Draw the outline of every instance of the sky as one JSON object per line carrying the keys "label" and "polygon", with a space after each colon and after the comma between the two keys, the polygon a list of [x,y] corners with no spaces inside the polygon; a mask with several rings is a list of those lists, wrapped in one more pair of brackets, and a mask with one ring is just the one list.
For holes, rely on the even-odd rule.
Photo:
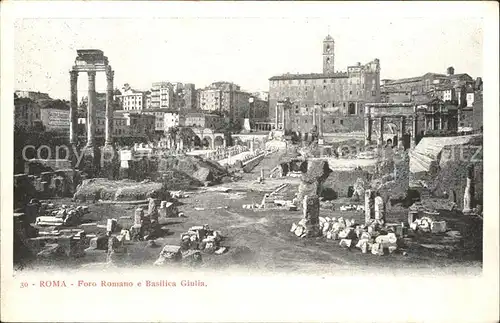
{"label": "sky", "polygon": [[[381,79],[389,79],[419,76],[428,72],[445,73],[447,67],[453,66],[456,73],[467,73],[474,78],[483,75],[483,21],[479,18],[391,18],[380,19],[375,16],[371,18],[251,18],[130,18],[87,19],[61,18],[57,19],[25,18],[16,20],[14,26],[15,89],[26,89],[49,93],[53,98],[70,99],[69,71],[74,63],[77,49],[99,49],[103,50],[115,72],[114,86],[120,89],[126,82],[136,89],[149,89],[152,82],[163,81],[193,83],[200,89],[215,81],[232,81],[248,91],[267,91],[269,77],[286,73],[317,73],[322,71],[322,42],[328,33],[335,39],[335,69],[341,71],[358,62],[367,63],[378,57],[381,65]],[[80,73],[78,86],[79,98],[87,94],[87,75]],[[105,92],[106,86],[104,73],[97,73],[96,87],[98,92]]]}

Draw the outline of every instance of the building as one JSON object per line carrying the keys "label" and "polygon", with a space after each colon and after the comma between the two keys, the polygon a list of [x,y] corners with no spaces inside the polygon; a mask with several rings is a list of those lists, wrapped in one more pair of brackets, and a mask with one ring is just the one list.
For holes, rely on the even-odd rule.
{"label": "building", "polygon": [[[100,93],[96,92],[95,95],[95,107],[96,111],[105,111],[106,109],[106,93]],[[86,111],[88,102],[88,98],[87,96],[83,96],[79,106],[79,109]],[[118,110],[120,109],[119,102],[120,101],[116,102],[113,102],[114,108],[113,110]]]}
{"label": "building", "polygon": [[475,93],[474,88],[470,87],[468,87],[466,93],[466,107],[468,108],[472,108],[475,100]]}
{"label": "building", "polygon": [[69,134],[70,122],[70,118],[69,111],[70,107],[68,102],[59,100],[47,100],[40,104],[40,119],[46,131],[53,131],[64,132]]}
{"label": "building", "polygon": [[36,121],[40,120],[40,107],[39,103],[30,98],[24,97],[18,97],[14,99],[14,107],[15,105],[14,114],[14,122],[15,126],[23,128],[31,128],[35,126]]}
{"label": "building", "polygon": [[168,82],[157,82],[152,84],[151,93],[151,99],[150,108],[156,109],[157,108],[168,109],[173,107],[174,97],[174,92],[173,85]]}
{"label": "building", "polygon": [[464,73],[460,74],[454,74],[454,67],[449,67],[446,74],[431,73],[427,73],[421,76],[394,80],[384,80],[384,81],[381,87],[381,92],[383,93],[396,90],[401,91],[406,91],[412,94],[412,95],[428,93],[433,93],[440,90],[444,87],[448,86],[452,88],[456,86],[465,86],[473,84],[474,80],[469,75]]}
{"label": "building", "polygon": [[152,108],[151,103],[151,91],[147,91],[146,94],[146,104],[145,108],[148,109]]}
{"label": "building", "polygon": [[323,62],[323,73],[293,74],[289,73],[282,75],[274,76],[269,79],[269,116],[272,121],[275,117],[277,102],[287,100],[292,104],[291,121],[291,127],[292,131],[307,132],[310,127],[310,119],[312,119],[312,111],[315,104],[319,104],[324,111],[324,117],[328,114],[332,114],[334,119],[346,116],[354,128],[348,130],[362,130],[363,121],[355,121],[362,118],[364,103],[369,102],[380,102],[381,98],[380,89],[380,61],[376,59],[364,65],[360,63],[347,67],[347,71],[337,73],[334,68],[335,55],[334,50],[334,39],[329,35],[324,39],[322,56]]}
{"label": "building", "polygon": [[269,92],[267,91],[260,91],[252,93],[252,97],[253,95],[254,97],[264,101],[269,101]]}
{"label": "building", "polygon": [[121,110],[129,111],[134,110],[141,110],[147,107],[147,91],[139,91],[131,88],[129,84],[125,84],[122,89],[122,93],[119,97],[120,107]]}
{"label": "building", "polygon": [[477,92],[475,102],[474,100],[473,107],[473,115],[472,128],[476,130],[482,129],[483,127],[483,94],[482,90],[481,90]]}
{"label": "building", "polygon": [[[250,93],[242,90],[240,86],[230,82],[215,82],[203,89],[199,89],[199,96],[198,107],[202,110],[211,113],[217,113],[226,117],[234,121],[238,121],[242,123],[243,119],[247,118],[259,120],[264,120],[268,117],[269,107],[268,101],[263,99],[268,97],[265,92]],[[250,101],[252,97],[253,102]]]}
{"label": "building", "polygon": [[188,83],[184,85],[183,92],[182,92],[184,104],[182,108],[189,111],[190,110],[196,110],[197,108],[197,94],[198,96],[195,86],[195,84]]}
{"label": "building", "polygon": [[170,128],[182,125],[184,120],[184,118],[181,113],[177,110],[169,109],[145,109],[139,112],[147,115],[151,115],[155,116],[155,131],[163,133],[169,130]]}
{"label": "building", "polygon": [[194,127],[209,128],[213,130],[217,130],[221,129],[224,125],[224,118],[220,116],[215,114],[211,114],[196,112],[186,114],[185,119],[185,127]]}
{"label": "building", "polygon": [[34,101],[43,100],[49,100],[51,99],[49,95],[46,93],[37,92],[33,91],[25,90],[16,90],[15,92],[15,96],[17,96],[19,98],[26,98],[30,99]]}
{"label": "building", "polygon": [[411,102],[411,92],[406,90],[385,90],[387,91],[381,92],[381,102],[384,103],[404,103]]}
{"label": "building", "polygon": [[[147,115],[139,113],[120,110],[114,111],[113,118],[113,137],[117,138],[128,137],[146,138],[154,134],[155,130],[155,117],[152,115]],[[96,111],[96,130],[95,134],[96,138],[103,137],[105,136],[105,111]],[[78,120],[78,124],[82,125],[86,125],[86,117],[80,117]]]}
{"label": "building", "polygon": [[253,100],[253,101],[250,108],[249,118],[252,120],[257,121],[265,121],[268,119],[269,115],[269,102],[266,100],[261,99],[260,97],[255,97],[254,95]]}

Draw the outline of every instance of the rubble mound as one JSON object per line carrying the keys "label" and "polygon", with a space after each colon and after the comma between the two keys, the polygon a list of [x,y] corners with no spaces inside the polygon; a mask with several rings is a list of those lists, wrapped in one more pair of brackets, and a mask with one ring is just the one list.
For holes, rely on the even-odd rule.
{"label": "rubble mound", "polygon": [[[158,167],[158,172],[165,173],[173,171],[177,171],[179,176],[184,178],[183,180],[199,186],[204,182],[210,182],[217,183],[222,182],[224,178],[229,176],[228,171],[219,164],[217,162],[206,160],[198,156],[191,156],[186,155],[182,156],[171,156],[160,159]],[[187,181],[186,175],[187,176],[191,177],[191,181]],[[175,189],[181,189],[184,187],[178,187]]]}
{"label": "rubble mound", "polygon": [[176,169],[173,169],[166,172],[162,172],[158,180],[164,182],[168,183],[168,187],[173,190],[184,190],[201,186],[203,185],[203,182],[183,172]]}
{"label": "rubble mound", "polygon": [[121,180],[117,181],[99,178],[84,180],[78,187],[73,199],[78,202],[104,200],[121,201],[144,200],[150,197],[155,197],[166,201],[169,197],[169,192],[166,185],[167,184],[154,182],[137,182],[129,180]]}

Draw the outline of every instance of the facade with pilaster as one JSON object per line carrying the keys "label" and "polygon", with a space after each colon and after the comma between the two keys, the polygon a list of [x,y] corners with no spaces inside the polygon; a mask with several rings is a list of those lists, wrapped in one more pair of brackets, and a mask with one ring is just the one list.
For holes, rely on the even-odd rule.
{"label": "facade with pilaster", "polygon": [[[363,118],[364,104],[368,102],[380,102],[380,61],[376,59],[364,65],[360,63],[347,67],[347,71],[340,72],[334,70],[334,48],[335,44],[332,36],[327,36],[323,42],[323,73],[297,74],[288,74],[270,77],[269,82],[269,118],[274,121],[277,103],[286,100],[291,103],[291,127],[292,131],[303,133],[311,132],[313,108],[317,104],[323,111],[323,115],[329,119],[340,120],[335,123],[325,121],[325,132],[363,130]],[[341,118],[346,119],[341,123],[349,124],[351,128],[339,127]]]}

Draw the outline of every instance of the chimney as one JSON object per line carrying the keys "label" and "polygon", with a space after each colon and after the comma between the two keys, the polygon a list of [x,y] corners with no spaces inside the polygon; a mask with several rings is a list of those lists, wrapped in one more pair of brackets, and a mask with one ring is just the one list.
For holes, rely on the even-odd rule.
{"label": "chimney", "polygon": [[448,67],[447,70],[447,75],[449,76],[454,75],[454,68],[452,67]]}

